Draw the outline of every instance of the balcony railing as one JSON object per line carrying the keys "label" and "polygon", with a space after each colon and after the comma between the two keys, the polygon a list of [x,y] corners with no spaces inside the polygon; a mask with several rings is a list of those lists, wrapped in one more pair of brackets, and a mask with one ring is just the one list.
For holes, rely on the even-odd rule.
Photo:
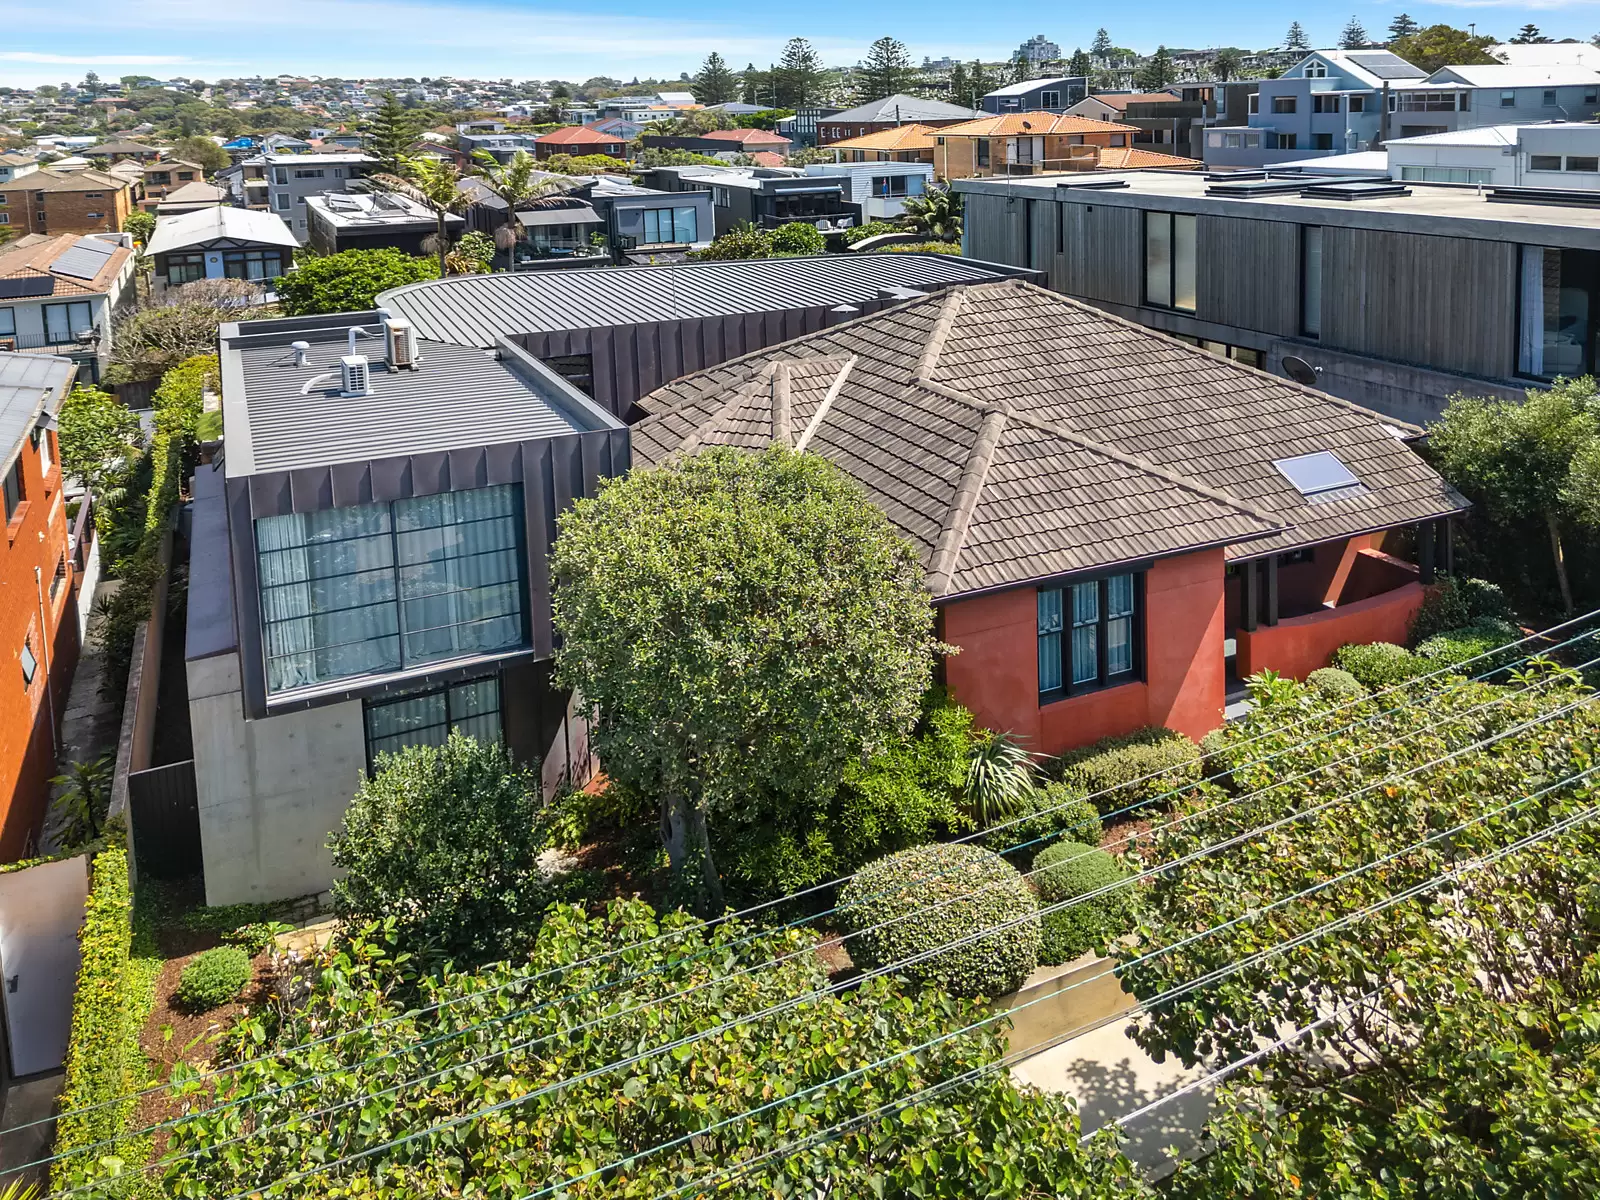
{"label": "balcony railing", "polygon": [[100,330],[98,326],[81,334],[58,339],[46,335],[24,334],[0,334],[0,351],[39,353],[61,356],[90,355],[97,353],[100,343]]}
{"label": "balcony railing", "polygon": [[821,230],[842,230],[854,227],[856,219],[853,213],[839,213],[813,214],[786,216],[762,214],[759,220],[759,227],[765,229],[775,229],[791,223],[807,223],[816,226]]}

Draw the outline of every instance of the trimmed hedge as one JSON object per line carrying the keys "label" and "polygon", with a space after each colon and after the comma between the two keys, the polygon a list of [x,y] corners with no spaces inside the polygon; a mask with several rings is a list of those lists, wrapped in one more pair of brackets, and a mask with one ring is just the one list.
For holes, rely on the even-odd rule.
{"label": "trimmed hedge", "polygon": [[1430,669],[1467,663],[1466,673],[1479,675],[1516,661],[1521,655],[1522,647],[1496,652],[1501,647],[1520,640],[1524,636],[1517,627],[1503,620],[1488,619],[1468,627],[1446,631],[1421,642],[1416,648],[1415,655],[1430,662]]}
{"label": "trimmed hedge", "polygon": [[1306,685],[1323,697],[1334,700],[1349,700],[1362,698],[1369,694],[1368,690],[1351,672],[1335,667],[1324,667],[1313,671],[1307,676]]}
{"label": "trimmed hedge", "polygon": [[1501,588],[1485,580],[1468,577],[1447,576],[1429,592],[1412,623],[1409,640],[1414,647],[1437,635],[1491,621],[1505,621],[1513,615]]}
{"label": "trimmed hedge", "polygon": [[[996,996],[1017,989],[1039,962],[1040,925],[1033,893],[1016,869],[995,853],[971,844],[930,844],[887,856],[863,867],[840,893],[839,915],[853,936],[847,944],[853,961],[866,968],[884,967],[942,946],[951,947],[901,968],[902,973],[918,982],[930,982],[958,996]],[[981,937],[972,936],[990,928],[995,931]]]}
{"label": "trimmed hedge", "polygon": [[1337,649],[1333,654],[1331,665],[1348,673],[1363,686],[1374,691],[1390,687],[1430,670],[1430,664],[1402,647],[1392,643],[1376,642],[1367,644],[1348,644]]}
{"label": "trimmed hedge", "polygon": [[[1131,930],[1135,911],[1132,887],[1126,887],[1041,915],[1042,934],[1039,961],[1051,965],[1067,963]],[[1080,843],[1064,842],[1046,848],[1034,859],[1034,881],[1043,908],[1112,885],[1126,876],[1111,854]]]}
{"label": "trimmed hedge", "polygon": [[[132,958],[132,902],[126,849],[115,846],[96,855],[80,941],[81,962],[73,1011],[54,1152],[60,1156],[121,1134],[135,1115],[135,1093],[146,1081],[147,1070],[139,1039],[150,1005],[153,975]],[[124,1141],[102,1151],[65,1158],[52,1166],[52,1191],[96,1183],[95,1197],[143,1195],[147,1193],[145,1178],[136,1174],[113,1183],[108,1176],[137,1169],[149,1154],[148,1136]]]}
{"label": "trimmed hedge", "polygon": [[204,1012],[234,1000],[250,980],[252,975],[250,956],[240,946],[225,946],[212,949],[199,955],[184,968],[174,998],[180,1006],[192,1013]]}
{"label": "trimmed hedge", "polygon": [[1197,744],[1176,731],[1160,727],[1148,727],[1120,737],[1107,738],[1080,750],[1058,757],[1051,771],[1064,783],[1082,789],[1100,813],[1109,813],[1199,782],[1203,757]]}

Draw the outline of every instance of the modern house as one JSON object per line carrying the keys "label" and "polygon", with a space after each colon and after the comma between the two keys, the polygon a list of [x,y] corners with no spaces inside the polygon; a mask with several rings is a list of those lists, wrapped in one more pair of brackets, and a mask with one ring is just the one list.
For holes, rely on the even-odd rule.
{"label": "modern house", "polygon": [[[333,192],[306,196],[304,207],[306,225],[305,244],[323,255],[351,249],[394,248],[413,255],[433,252],[424,248],[424,243],[438,232],[435,212],[412,198],[386,190]],[[464,230],[465,218],[453,213],[445,215],[447,234],[452,240]]]}
{"label": "modern house", "polygon": [[908,124],[830,143],[827,148],[839,155],[839,161],[848,163],[877,162],[934,163],[936,135],[932,127],[919,124]]}
{"label": "modern house", "polygon": [[292,268],[296,239],[283,220],[273,214],[225,206],[211,206],[185,214],[159,218],[146,251],[154,263],[153,284],[158,291],[205,279],[227,278],[260,282],[264,289]]}
{"label": "modern house", "polygon": [[1585,193],[1332,178],[1312,175],[1225,175],[1155,171],[1052,179],[962,180],[965,254],[1045,272],[1050,288],[1272,372],[1314,369],[1320,389],[1419,425],[1435,418],[1456,391],[1518,399],[1529,385],[1596,371],[1600,334],[1600,210]]}
{"label": "modern house", "polygon": [[1390,99],[1389,137],[1409,138],[1490,125],[1527,124],[1544,121],[1592,121],[1600,111],[1600,68],[1578,65],[1539,67],[1491,65],[1483,66],[1449,66],[1438,69],[1423,82],[1396,90]]}
{"label": "modern house", "polygon": [[1187,99],[1169,92],[1092,95],[1071,108],[1068,114],[1127,125],[1139,131],[1133,136],[1134,144],[1160,146],[1168,152],[1183,157],[1191,153],[1193,128],[1205,121],[1207,102],[1197,96]]}
{"label": "modern house", "polygon": [[884,132],[912,124],[928,127],[947,126],[983,116],[981,112],[947,102],[904,94],[896,94],[827,116],[817,123],[818,145],[825,147],[837,142]]}
{"label": "modern house", "polygon": [[1067,114],[1105,121],[1121,121],[1129,105],[1136,103],[1174,104],[1179,102],[1178,96],[1170,92],[1150,93],[1093,93],[1066,110]]}
{"label": "modern house", "polygon": [[370,312],[223,325],[219,347],[227,455],[195,472],[185,656],[206,896],[210,905],[298,896],[325,890],[334,876],[326,841],[377,755],[413,744],[437,744],[454,728],[500,742],[554,783],[570,764],[580,781],[589,778],[583,731],[567,721],[568,700],[549,681],[553,643],[548,556],[559,512],[629,466],[628,429],[517,345],[497,338],[490,353],[432,340]]}
{"label": "modern house", "polygon": [[308,238],[308,222],[304,209],[308,196],[349,191],[352,182],[368,175],[377,164],[377,159],[357,151],[321,154],[266,154],[244,161],[240,181],[245,207],[263,208],[279,216],[303,246]]}
{"label": "modern house", "polygon": [[463,134],[457,137],[456,141],[462,155],[469,161],[476,151],[482,150],[501,163],[509,162],[518,152],[536,153],[539,136],[529,133],[496,132],[469,135]]}
{"label": "modern house", "polygon": [[860,206],[863,221],[897,219],[904,213],[904,200],[923,194],[933,181],[935,168],[925,163],[890,163],[840,164],[813,164],[803,168],[807,177],[846,180],[849,186],[844,195],[848,202]]}
{"label": "modern house", "polygon": [[1600,192],[1600,123],[1586,122],[1546,124],[1483,126],[1386,142],[1385,172],[1400,182],[1452,183]]}
{"label": "modern house", "polygon": [[985,113],[1004,115],[1012,113],[1031,112],[1063,113],[1089,95],[1089,81],[1086,76],[1035,79],[1004,86],[991,91],[981,98],[980,106]]}
{"label": "modern house", "polygon": [[155,211],[162,200],[175,190],[189,184],[204,181],[206,173],[201,165],[183,160],[164,159],[148,161],[142,164],[142,196],[140,207],[146,211]]}
{"label": "modern house", "polygon": [[1094,157],[1093,147],[1120,148],[1131,146],[1138,131],[1130,126],[1081,117],[1031,111],[1014,115],[987,117],[938,130],[935,136],[934,166],[937,176],[946,179],[1034,174],[1086,168],[1083,161]]}
{"label": "modern house", "polygon": [[22,233],[58,235],[70,233],[81,234],[119,231],[131,208],[131,189],[127,182],[112,175],[91,169],[73,172],[64,172],[43,168],[0,185],[0,223]]}
{"label": "modern house", "polygon": [[938,615],[937,636],[960,650],[942,663],[943,680],[984,726],[1014,732],[1031,751],[1050,754],[1161,724],[1197,738],[1221,724],[1229,681],[1266,669],[1303,679],[1344,642],[1403,638],[1449,543],[1449,519],[1467,506],[1405,443],[1422,431],[1171,339],[1020,280],[959,286],[684,377],[639,400],[647,416],[633,428],[634,460],[644,466],[712,445],[759,449],[776,442],[825,456],[853,478],[918,552]]}
{"label": "modern house", "polygon": [[571,271],[499,273],[425,281],[380,293],[378,304],[412,325],[418,336],[478,351],[493,350],[498,337],[510,338],[614,414],[628,420],[638,398],[685,373],[700,370],[883,307],[961,283],[1009,278],[1027,273],[945,254],[871,253]]}
{"label": "modern house", "polygon": [[80,649],[78,621],[74,598],[78,570],[72,552],[53,416],[77,376],[77,366],[66,357],[0,352],[0,476],[3,480],[5,539],[0,548],[0,582],[7,600],[0,607],[0,660],[11,677],[0,691],[0,862],[17,861],[35,848],[47,808],[59,750],[59,731]]}
{"label": "modern house", "polygon": [[114,331],[114,316],[135,297],[136,256],[131,234],[58,235],[27,235],[0,248],[0,352],[38,351],[72,360],[87,382],[98,382],[109,361]]}
{"label": "modern house", "polygon": [[1315,50],[1275,79],[1260,81],[1258,91],[1246,100],[1250,107],[1245,131],[1208,131],[1204,153],[1207,166],[1259,168],[1305,157],[1310,153],[1334,154],[1378,148],[1384,138],[1389,107],[1396,93],[1426,80],[1427,73],[1386,50]]}
{"label": "modern house", "polygon": [[800,168],[757,168],[694,166],[650,168],[641,174],[646,185],[666,192],[707,191],[711,194],[715,237],[746,223],[765,229],[772,229],[802,220],[827,233],[861,224],[861,207],[848,199],[848,180],[822,180],[806,175]]}
{"label": "modern house", "polygon": [[556,154],[563,154],[575,156],[602,155],[622,160],[628,156],[627,142],[614,134],[604,133],[582,125],[560,128],[538,137],[533,153],[542,161]]}

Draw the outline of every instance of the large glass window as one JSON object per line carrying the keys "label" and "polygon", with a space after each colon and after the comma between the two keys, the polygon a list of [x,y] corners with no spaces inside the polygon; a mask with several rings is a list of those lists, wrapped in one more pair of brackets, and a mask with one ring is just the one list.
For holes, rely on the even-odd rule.
{"label": "large glass window", "polygon": [[1196,305],[1196,219],[1194,215],[1147,212],[1145,216],[1145,302],[1149,305],[1193,312]]}
{"label": "large glass window", "polygon": [[15,318],[15,310],[11,307],[0,307],[0,336],[6,336],[15,335],[16,331]]}
{"label": "large glass window", "polygon": [[267,689],[272,694],[355,676],[389,672],[466,656],[510,650],[524,644],[520,487],[509,485],[377,504],[266,518],[256,521]]}
{"label": "large glass window", "polygon": [[1302,333],[1314,337],[1320,336],[1323,265],[1323,227],[1309,225],[1302,228]]}
{"label": "large glass window", "polygon": [[1401,166],[1401,181],[1408,182],[1456,183],[1475,184],[1492,184],[1494,173],[1492,168],[1443,167],[1436,166]]}
{"label": "large glass window", "polygon": [[224,252],[224,273],[227,278],[257,280],[277,278],[283,274],[283,251],[277,248],[261,250],[237,250]]}
{"label": "large glass window", "polygon": [[1054,588],[1040,588],[1037,593],[1039,690],[1043,700],[1128,680],[1137,673],[1139,662],[1138,588],[1135,574],[1122,574],[1098,580]]}
{"label": "large glass window", "polygon": [[501,705],[499,679],[493,676],[457,684],[406,692],[365,703],[365,731],[369,766],[381,755],[417,745],[442,746],[453,730],[486,742],[500,742],[502,735]]}
{"label": "large glass window", "polygon": [[82,334],[88,333],[94,326],[91,304],[87,301],[43,305],[43,314],[46,340],[51,344],[62,344],[74,341]]}
{"label": "large glass window", "polygon": [[205,279],[205,255],[201,252],[169,254],[166,258],[166,271],[168,284],[174,286]]}
{"label": "large glass window", "polygon": [[644,210],[642,244],[687,244],[697,241],[697,214],[693,207]]}
{"label": "large glass window", "polygon": [[1521,253],[1521,272],[1518,370],[1521,374],[1537,378],[1571,377],[1595,373],[1597,366],[1597,313],[1600,309],[1600,250],[1523,246]]}

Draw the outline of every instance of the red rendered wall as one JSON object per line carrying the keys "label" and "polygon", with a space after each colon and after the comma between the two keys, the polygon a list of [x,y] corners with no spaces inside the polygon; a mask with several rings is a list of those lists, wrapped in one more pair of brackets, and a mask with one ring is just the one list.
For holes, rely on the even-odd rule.
{"label": "red rendered wall", "polygon": [[1223,554],[1219,549],[1160,561],[1145,576],[1145,680],[1054,702],[1041,708],[1038,700],[1036,591],[1029,586],[953,602],[943,607],[943,638],[962,650],[947,660],[945,678],[956,700],[972,709],[982,726],[1016,734],[1030,750],[1053,754],[1148,725],[1167,725],[1196,739],[1221,723],[1224,704]]}
{"label": "red rendered wall", "polygon": [[[42,821],[55,768],[56,725],[46,701],[53,691],[56,720],[64,710],[79,650],[71,568],[53,600],[49,593],[58,560],[66,551],[69,537],[52,432],[51,470],[41,477],[39,453],[25,440],[22,447],[24,501],[0,536],[0,861],[10,861],[25,854]],[[39,664],[31,685],[25,685],[20,657],[26,640]],[[40,582],[43,589],[43,614],[39,599]],[[36,583],[35,567],[42,572]]]}
{"label": "red rendered wall", "polygon": [[1255,632],[1237,631],[1237,670],[1241,678],[1269,668],[1281,674],[1302,680],[1313,670],[1327,666],[1333,651],[1343,644],[1382,641],[1403,644],[1425,595],[1421,583],[1411,582],[1393,590],[1347,605],[1281,621],[1276,627],[1261,626]]}

